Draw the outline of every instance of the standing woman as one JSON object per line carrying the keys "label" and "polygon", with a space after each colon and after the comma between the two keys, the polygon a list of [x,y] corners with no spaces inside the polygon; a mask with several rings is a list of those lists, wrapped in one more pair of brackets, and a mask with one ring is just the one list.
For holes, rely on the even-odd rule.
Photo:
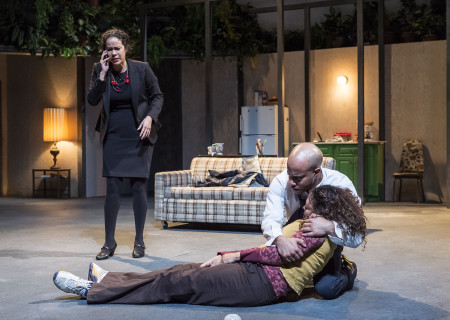
{"label": "standing woman", "polygon": [[103,107],[97,123],[96,130],[100,132],[100,136],[103,147],[103,176],[107,178],[107,192],[104,205],[105,227],[105,241],[100,253],[96,256],[96,260],[104,260],[114,255],[117,244],[114,238],[117,217],[120,205],[120,190],[124,178],[129,178],[133,196],[133,205],[136,233],[132,257],[139,258],[145,256],[145,247],[143,239],[143,233],[147,210],[147,192],[146,183],[149,176],[153,147],[157,137],[156,130],[160,125],[157,119],[163,104],[163,96],[156,77],[148,64],[143,62],[127,59],[126,54],[129,49],[129,35],[121,29],[110,29],[101,36],[101,46],[103,50],[100,61],[94,65],[87,100],[92,105],[97,105],[102,99]]}

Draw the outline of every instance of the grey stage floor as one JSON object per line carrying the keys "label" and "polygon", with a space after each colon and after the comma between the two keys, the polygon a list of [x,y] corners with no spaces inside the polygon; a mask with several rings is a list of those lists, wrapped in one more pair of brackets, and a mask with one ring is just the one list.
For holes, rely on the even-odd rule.
{"label": "grey stage floor", "polygon": [[[283,319],[450,319],[450,210],[438,205],[417,205],[406,203],[392,205],[388,203],[372,204],[365,207],[369,222],[370,232],[366,248],[344,249],[345,254],[358,265],[358,278],[353,289],[334,301],[321,300],[310,291],[299,301],[254,308],[227,308],[170,304],[162,305],[87,305],[85,301],[59,291],[51,282],[55,270],[66,269],[86,278],[88,266],[103,243],[103,198],[56,200],[12,198],[0,198],[0,319],[176,319],[201,319],[205,320],[222,319],[229,313],[238,313],[243,320]],[[153,220],[153,203],[150,199],[145,235],[148,255],[141,259],[132,259],[131,254],[134,236],[134,225],[130,198],[123,198],[116,235],[119,246],[114,257],[99,264],[107,270],[144,272],[171,266],[178,263],[201,262],[214,255],[219,250],[253,247],[264,242],[258,227],[184,224],[170,223],[167,230],[161,229],[161,224]]]}

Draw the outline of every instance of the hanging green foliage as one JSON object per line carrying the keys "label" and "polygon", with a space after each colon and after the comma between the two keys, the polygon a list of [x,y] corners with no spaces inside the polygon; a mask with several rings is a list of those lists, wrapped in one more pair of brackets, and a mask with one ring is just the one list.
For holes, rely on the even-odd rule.
{"label": "hanging green foliage", "polygon": [[[128,54],[133,58],[141,50],[139,14],[140,6],[145,0],[102,0],[98,6],[91,5],[85,0],[5,0],[0,13],[0,36],[2,44],[33,55],[39,52],[45,56],[49,55],[71,57],[78,55],[96,55],[100,53],[99,40],[102,33],[110,28],[121,28],[129,33],[131,40],[131,48]],[[148,37],[148,59],[152,65],[157,66],[165,56],[183,56],[202,62],[205,58],[205,7],[203,3],[185,5],[156,9],[148,13],[149,20]],[[250,13],[250,6],[238,4],[235,0],[211,2],[211,35],[213,55],[223,57],[232,56],[237,58],[240,65],[245,57],[254,57],[259,53],[276,52],[276,32],[264,30],[259,26],[256,15]],[[441,0],[430,0],[422,5],[417,5],[415,0],[400,0],[402,6],[399,11],[392,15],[386,15],[386,28],[397,33],[407,30],[415,32],[416,36],[437,35],[438,39],[445,39],[445,2]],[[311,47],[317,49],[344,46],[352,46],[356,44],[356,15],[343,14],[331,6],[323,20],[311,26]],[[364,41],[372,44],[377,42],[377,3],[369,0],[365,6],[365,20]],[[285,32],[285,51],[303,49],[297,43],[303,40],[303,32],[299,30]]]}
{"label": "hanging green foliage", "polygon": [[[262,43],[257,39],[257,35],[260,31],[256,16],[249,13],[249,5],[238,5],[235,0],[221,1],[212,3],[211,8],[211,36],[213,55],[222,57],[233,56],[238,57],[238,61],[241,65],[244,57],[253,57],[261,51]],[[200,62],[204,61],[205,57],[205,13],[204,5],[200,3],[182,6],[155,12],[151,23],[151,29],[157,32],[162,38],[166,47],[168,48],[170,52],[179,56],[188,56]],[[160,19],[162,15],[167,19]]]}
{"label": "hanging green foliage", "polygon": [[[139,15],[141,0],[115,0],[103,1],[96,7],[83,0],[21,0],[6,0],[6,10],[0,11],[0,35],[4,35],[4,44],[35,55],[38,51],[44,56],[54,55],[55,57],[63,55],[68,58],[78,55],[99,55],[99,40],[102,32],[110,28],[121,28],[129,33],[131,41],[129,56],[133,57],[141,51]],[[157,67],[166,55],[180,55],[192,58],[200,62],[205,59],[205,17],[204,4],[200,3],[157,10],[150,20],[149,35],[147,46],[149,63]],[[249,6],[238,5],[235,0],[212,2],[211,9],[212,29],[211,36],[214,56],[237,56],[240,64],[244,57],[254,57],[264,47],[256,36],[260,31],[256,17],[249,13]]]}
{"label": "hanging green foliage", "polygon": [[163,58],[168,54],[169,50],[167,49],[161,36],[152,36],[148,39],[147,46],[147,59],[150,64],[151,65],[157,67],[159,66]]}
{"label": "hanging green foliage", "polygon": [[[105,1],[101,6],[91,6],[87,1],[77,0],[68,1],[64,0],[24,0],[20,1],[12,0],[6,0],[6,8],[0,12],[0,34],[4,40],[2,44],[15,47],[19,51],[29,52],[33,55],[40,51],[44,56],[54,55],[55,57],[63,55],[68,58],[77,55],[97,54],[101,34],[108,29],[114,27],[122,28],[128,32],[133,40],[132,44],[138,44],[139,34],[139,0],[119,0]],[[137,51],[133,49],[131,54]]]}

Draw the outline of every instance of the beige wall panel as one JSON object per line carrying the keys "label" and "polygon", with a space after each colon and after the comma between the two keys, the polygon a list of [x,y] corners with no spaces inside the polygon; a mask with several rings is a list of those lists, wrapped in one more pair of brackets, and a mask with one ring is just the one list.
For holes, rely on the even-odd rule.
{"label": "beige wall panel", "polygon": [[49,152],[52,142],[43,142],[43,109],[47,107],[57,107],[66,108],[68,112],[69,133],[70,141],[60,142],[57,145],[60,150],[56,163],[62,168],[71,170],[71,196],[78,196],[78,161],[78,154],[80,150],[77,135],[77,114],[76,110],[77,96],[77,80],[76,59],[30,57],[23,55],[9,55],[7,59],[7,89],[8,93],[7,102],[7,114],[8,128],[7,132],[8,154],[7,166],[8,170],[8,195],[21,196],[32,196],[32,183],[31,168],[50,168],[53,164],[52,157]]}
{"label": "beige wall panel", "polygon": [[[285,104],[289,109],[289,146],[293,142],[304,141],[305,137],[304,132],[304,98],[304,52],[286,52],[285,57]],[[278,96],[277,77],[277,54],[263,54],[258,56],[253,60],[247,60],[244,66],[244,105],[255,105],[254,90],[267,90],[269,99],[273,96]]]}
{"label": "beige wall panel", "polygon": [[[203,155],[207,154],[206,120],[205,103],[205,64],[190,60],[184,60],[182,64],[182,118],[183,150],[183,169],[189,169],[192,158],[201,154]],[[227,59],[218,58],[214,59],[212,68],[213,96],[214,111],[212,120],[213,142],[220,142],[224,143],[224,154],[238,154],[238,133],[239,123],[237,99],[237,67],[235,61]]]}
{"label": "beige wall panel", "polygon": [[[356,70],[356,65],[355,61],[356,53],[356,48],[347,48],[340,50],[318,50],[311,52],[310,76],[311,128],[311,137],[316,131],[320,132],[324,139],[330,139],[336,131],[348,131],[354,134],[354,130],[357,117],[357,101],[356,96],[357,80],[355,76]],[[344,86],[338,86],[336,78],[341,75],[345,75],[348,79],[348,83]]]}
{"label": "beige wall panel", "polygon": [[189,169],[192,158],[201,154],[206,154],[207,151],[205,143],[206,139],[205,134],[206,127],[205,126],[205,67],[204,63],[200,64],[195,61],[187,60],[182,62],[181,66],[182,82],[182,87],[181,91],[182,97],[182,123],[183,155],[183,169]]}
{"label": "beige wall panel", "polygon": [[[100,139],[100,134],[95,129],[99,115],[103,106],[103,102],[101,100],[97,106],[91,106],[87,101],[87,94],[89,89],[93,66],[99,60],[98,57],[85,57],[85,79],[84,77],[86,95],[84,98],[85,109],[84,113],[85,137],[85,186],[86,197],[91,197],[106,196],[106,178],[102,177],[103,161],[103,148]],[[123,186],[128,187],[125,183]]]}
{"label": "beige wall panel", "polygon": [[[392,172],[398,169],[403,140],[407,138],[418,138],[423,140],[425,155],[424,187],[427,200],[434,201],[446,200],[446,131],[446,72],[445,68],[446,58],[446,41],[430,41],[392,45],[390,49],[390,55],[386,57],[390,66],[389,83],[387,98],[386,123],[388,143],[386,153],[386,190],[388,199],[391,199],[392,183]],[[415,181],[412,181],[403,185],[403,199],[415,201],[416,197]]]}
{"label": "beige wall panel", "polygon": [[[239,150],[239,142],[238,138],[239,130],[239,117],[237,71],[236,60],[217,58],[213,62],[213,66],[212,70],[214,87],[213,94],[214,107],[213,130],[213,142],[224,142],[224,154],[238,154]],[[201,154],[207,153],[206,146]]]}
{"label": "beige wall panel", "polygon": [[1,186],[0,187],[1,195],[7,195],[7,178],[8,174],[7,169],[7,113],[7,99],[6,101],[7,93],[7,89],[6,91],[7,84],[5,80],[7,79],[7,69],[6,65],[7,59],[7,55],[0,54],[0,68],[1,90],[0,95],[1,99],[0,104],[0,110],[1,118],[0,116],[1,126],[0,124],[1,132],[0,136],[1,138],[1,158],[0,162],[1,166],[0,179]]}
{"label": "beige wall panel", "polygon": [[[357,73],[356,48],[343,48],[341,49],[317,50],[311,52],[310,76],[311,86],[310,92],[311,112],[311,137],[316,137],[316,131],[321,133],[323,139],[327,139],[332,138],[335,132],[351,132],[352,136],[356,133],[357,123]],[[342,75],[348,78],[347,85],[337,85],[337,77]]]}
{"label": "beige wall panel", "polygon": [[290,145],[294,142],[305,142],[305,85],[304,51],[296,52],[289,52],[285,53],[285,104],[289,109],[289,137]]}
{"label": "beige wall panel", "polygon": [[374,140],[379,140],[379,88],[378,65],[378,46],[366,46],[364,52],[364,109],[365,117],[364,115],[365,122],[374,122]]}
{"label": "beige wall panel", "polygon": [[[311,51],[311,71],[310,75],[311,87],[311,138],[317,139],[316,131],[320,132],[324,139],[332,138],[336,132],[350,132],[354,139],[357,133],[358,101],[358,85],[357,52],[356,47],[320,50]],[[365,49],[364,64],[365,118],[365,122],[374,122],[375,132],[374,140],[378,139],[378,60],[378,47],[368,45]],[[337,78],[342,75],[347,77],[348,81],[346,85],[338,85]]]}
{"label": "beige wall panel", "polygon": [[254,60],[247,60],[244,66],[244,105],[251,106],[255,105],[254,90],[266,90],[269,97],[273,96],[277,96],[277,65],[276,54],[262,54],[257,56],[256,56]]}

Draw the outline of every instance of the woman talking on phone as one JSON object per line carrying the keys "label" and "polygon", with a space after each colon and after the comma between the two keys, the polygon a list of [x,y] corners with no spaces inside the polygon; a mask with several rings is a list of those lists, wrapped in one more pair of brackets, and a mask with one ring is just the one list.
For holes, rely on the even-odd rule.
{"label": "woman talking on phone", "polygon": [[114,237],[117,218],[120,205],[120,190],[124,178],[129,178],[132,192],[136,234],[134,243],[133,258],[139,258],[145,256],[145,247],[143,239],[143,233],[147,209],[147,192],[146,183],[149,176],[153,147],[157,137],[156,130],[160,125],[158,119],[163,103],[163,96],[156,77],[148,64],[125,58],[129,48],[129,35],[121,29],[111,29],[102,34],[100,45],[103,49],[99,63],[94,64],[87,100],[92,105],[97,105],[102,99],[103,107],[97,123],[96,130],[100,132],[100,136],[103,147],[103,175],[107,180],[107,191],[104,207],[105,229],[105,242],[95,259],[100,260],[107,259],[114,255],[117,244]]}

